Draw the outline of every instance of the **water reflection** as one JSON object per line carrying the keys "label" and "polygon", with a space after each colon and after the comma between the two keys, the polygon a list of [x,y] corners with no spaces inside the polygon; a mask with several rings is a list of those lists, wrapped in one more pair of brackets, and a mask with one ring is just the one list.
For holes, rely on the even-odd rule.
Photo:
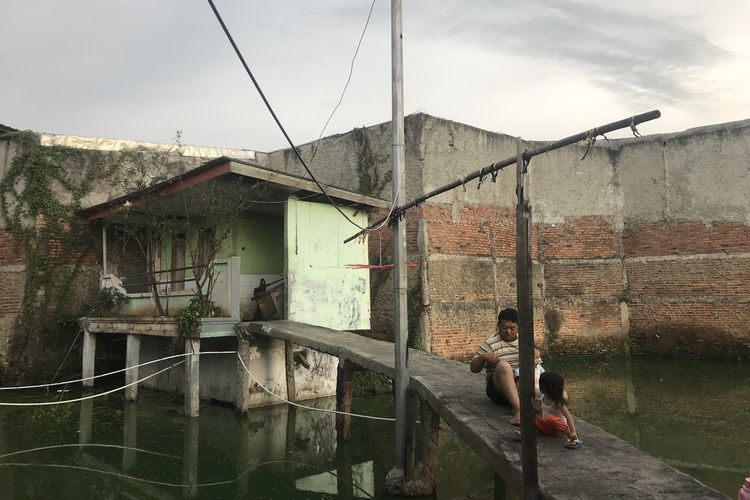
{"label": "water reflection", "polygon": [[577,415],[722,492],[734,497],[744,477],[750,473],[750,435],[744,431],[750,397],[750,366],[746,363],[671,359],[636,358],[632,360],[618,359],[571,359],[545,360],[545,367],[559,371],[565,375],[573,412]]}
{"label": "water reflection", "polygon": [[[384,480],[394,461],[392,423],[357,419],[352,421],[350,442],[337,444],[335,418],[332,413],[290,409],[281,405],[257,409],[242,418],[229,408],[204,404],[200,417],[189,419],[179,414],[180,402],[169,395],[142,390],[135,404],[113,395],[72,405],[37,409],[0,409],[0,490],[3,498],[225,498],[386,498]],[[438,475],[445,474],[450,480],[439,486],[436,498],[491,498],[492,470],[447,430],[442,433]],[[393,415],[391,399],[386,396],[355,400],[355,407],[360,412],[383,416]],[[321,408],[334,409],[336,399],[328,398],[311,403]],[[42,397],[38,394],[26,399],[38,400]]]}
{"label": "water reflection", "polygon": [[[0,496],[4,498],[143,498],[166,499],[195,498],[325,498],[329,499],[386,498],[384,480],[394,461],[393,423],[353,418],[351,425],[351,441],[337,445],[334,414],[292,409],[280,405],[257,409],[240,418],[232,409],[204,403],[199,418],[189,419],[181,416],[182,398],[141,389],[138,403],[128,403],[115,394],[81,403],[40,408],[0,408]],[[733,497],[744,476],[750,474],[750,434],[744,432],[750,391],[750,366],[740,363],[654,359],[619,360],[547,359],[544,367],[564,373],[575,414]],[[491,468],[442,425],[440,435],[436,499],[494,498],[514,497],[500,481],[496,486]],[[394,415],[390,396],[355,399],[354,412],[382,416]],[[312,405],[333,410],[334,398],[314,401]],[[41,393],[17,397],[19,401],[37,401],[48,396]]]}

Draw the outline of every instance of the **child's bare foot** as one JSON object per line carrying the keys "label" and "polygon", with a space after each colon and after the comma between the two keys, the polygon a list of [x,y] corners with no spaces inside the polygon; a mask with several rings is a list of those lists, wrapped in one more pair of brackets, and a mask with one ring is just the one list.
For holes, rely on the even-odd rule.
{"label": "child's bare foot", "polygon": [[511,425],[518,426],[520,426],[520,412],[515,411],[510,421]]}

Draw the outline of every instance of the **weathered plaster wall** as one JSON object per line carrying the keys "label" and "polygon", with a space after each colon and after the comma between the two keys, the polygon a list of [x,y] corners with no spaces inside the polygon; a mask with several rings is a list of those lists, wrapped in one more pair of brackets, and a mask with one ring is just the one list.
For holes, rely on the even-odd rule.
{"label": "weathered plaster wall", "polygon": [[[745,193],[750,192],[750,120],[690,130],[682,133],[623,140],[599,141],[582,161],[584,146],[572,146],[535,157],[530,163],[530,193],[533,213],[532,252],[535,262],[535,335],[553,351],[569,353],[616,353],[632,348],[640,352],[686,353],[708,356],[750,356],[750,293],[746,285],[750,259],[750,204]],[[477,190],[477,180],[432,199],[406,215],[409,261],[419,263],[419,271],[410,271],[410,287],[420,287],[421,308],[409,308],[427,333],[425,342],[435,353],[458,358],[469,356],[478,343],[494,329],[493,311],[515,304],[515,166],[499,173],[495,184],[488,177]],[[407,130],[419,138],[417,154],[407,151],[407,169],[422,172],[423,186],[410,192],[428,192],[489,164],[516,155],[516,139],[423,115],[407,116]],[[392,281],[380,270],[373,273],[373,328],[392,329]],[[370,262],[390,258],[390,231],[370,235]]]}

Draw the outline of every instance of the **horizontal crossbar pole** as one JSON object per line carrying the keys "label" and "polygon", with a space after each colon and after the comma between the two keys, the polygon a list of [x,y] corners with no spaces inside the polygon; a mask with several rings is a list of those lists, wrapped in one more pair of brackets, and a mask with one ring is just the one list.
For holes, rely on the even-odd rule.
{"label": "horizontal crossbar pole", "polygon": [[[601,126],[570,136],[544,146],[523,152],[523,159],[528,160],[540,154],[546,153],[581,141],[627,127],[634,127],[641,123],[659,118],[661,114],[659,110],[655,110],[637,115]],[[391,214],[398,216],[406,210],[416,206],[428,199],[461,186],[474,179],[489,175],[517,162],[517,155],[480,169],[441,187],[420,196],[393,210]],[[367,231],[383,223],[388,217],[384,217],[371,225],[367,228],[346,239],[344,243],[351,241]]]}

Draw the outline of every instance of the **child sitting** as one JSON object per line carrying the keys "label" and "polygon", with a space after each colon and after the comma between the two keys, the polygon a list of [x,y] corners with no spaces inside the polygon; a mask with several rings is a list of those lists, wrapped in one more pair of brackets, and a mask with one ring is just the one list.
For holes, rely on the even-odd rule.
{"label": "child sitting", "polygon": [[573,417],[566,405],[567,401],[565,397],[564,380],[560,374],[553,372],[542,372],[539,381],[539,389],[540,393],[536,405],[540,413],[535,419],[536,430],[545,435],[554,436],[567,435],[567,440],[565,446],[572,449],[579,448],[582,444],[577,435]]}
{"label": "child sitting", "polygon": [[[539,383],[540,375],[545,372],[545,371],[541,364],[542,361],[541,356],[539,349],[535,347],[534,350],[534,359],[535,369],[534,373],[535,385],[535,394],[538,395],[539,393]],[[521,381],[519,380],[520,374],[520,368],[516,368],[514,371],[514,376],[517,387]]]}

